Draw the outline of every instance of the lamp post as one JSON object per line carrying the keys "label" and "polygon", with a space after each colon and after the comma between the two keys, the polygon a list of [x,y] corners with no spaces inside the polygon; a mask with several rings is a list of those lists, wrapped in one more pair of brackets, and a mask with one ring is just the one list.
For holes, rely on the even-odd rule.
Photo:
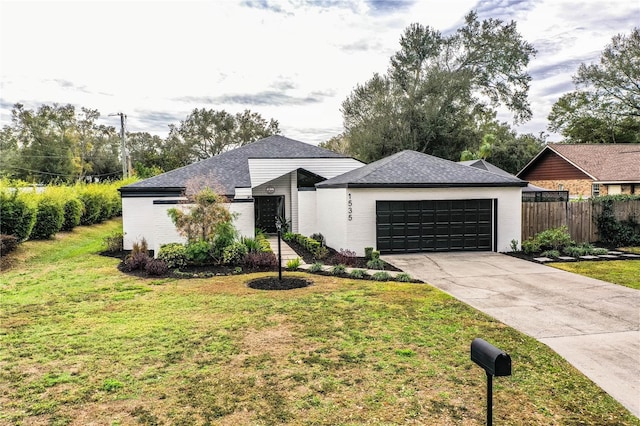
{"label": "lamp post", "polygon": [[277,231],[278,249],[278,280],[282,282],[282,267],[281,244],[281,237],[282,223],[280,217],[276,216],[275,219],[275,223]]}

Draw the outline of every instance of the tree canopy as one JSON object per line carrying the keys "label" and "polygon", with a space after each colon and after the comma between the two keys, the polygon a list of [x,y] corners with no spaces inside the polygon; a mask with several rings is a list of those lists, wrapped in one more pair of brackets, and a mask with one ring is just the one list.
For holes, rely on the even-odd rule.
{"label": "tree canopy", "polygon": [[187,164],[216,155],[223,152],[280,132],[278,122],[273,119],[268,121],[262,118],[260,114],[247,110],[233,115],[223,110],[196,109],[195,108],[188,117],[177,126],[170,125],[170,133],[168,139],[174,139],[173,143],[183,144],[188,152]]}
{"label": "tree canopy", "polygon": [[640,29],[635,27],[629,35],[619,34],[613,37],[611,43],[605,47],[597,64],[581,64],[573,78],[576,90],[564,95],[555,103],[549,116],[549,130],[561,133],[569,143],[640,143]]}
{"label": "tree canopy", "polygon": [[[71,182],[87,179],[119,179],[122,175],[121,139],[115,127],[98,124],[101,115],[97,110],[82,107],[79,111],[72,105],[43,105],[35,110],[26,109],[23,104],[15,104],[12,110],[12,124],[0,129],[0,176],[38,183]],[[170,132],[166,138],[144,132],[126,132],[126,160],[131,162],[135,175],[144,178],[174,169],[279,132],[278,122],[272,119],[267,121],[257,113],[247,110],[233,115],[223,110],[194,109],[178,126],[169,124]]]}
{"label": "tree canopy", "polygon": [[470,12],[465,18],[465,24],[454,33],[447,36],[432,28],[415,23],[407,27],[400,40],[400,49],[391,59],[390,67],[385,75],[376,74],[366,83],[357,85],[341,106],[345,130],[344,137],[348,142],[350,154],[364,161],[373,161],[404,149],[410,149],[453,160],[457,160],[464,149],[475,146],[482,137],[480,125],[494,119],[497,106],[504,106],[512,112],[515,122],[527,121],[532,115],[527,98],[530,79],[526,69],[530,58],[536,51],[517,31],[515,22],[505,23],[496,19],[478,20],[476,12]]}

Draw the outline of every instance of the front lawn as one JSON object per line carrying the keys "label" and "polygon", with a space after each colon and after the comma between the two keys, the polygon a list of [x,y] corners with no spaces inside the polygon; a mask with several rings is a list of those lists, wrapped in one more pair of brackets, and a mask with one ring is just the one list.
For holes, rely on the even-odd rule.
{"label": "front lawn", "polygon": [[556,268],[601,280],[625,286],[636,289],[640,289],[640,260],[613,260],[611,261],[593,261],[560,263],[549,263],[548,265]]}
{"label": "front lawn", "polygon": [[13,266],[0,272],[0,424],[109,425],[149,424],[186,425],[199,424],[236,425],[345,425],[374,424],[485,425],[485,373],[469,360],[469,346],[474,337],[482,337],[508,351],[513,361],[513,376],[494,379],[494,423],[504,425],[640,425],[640,421],[546,346],[495,321],[428,285],[354,280],[297,273],[315,282],[311,287],[286,291],[264,291],[248,288],[245,282],[269,273],[194,279],[148,279],[122,274],[115,268],[119,260],[100,256],[102,238],[121,227],[119,220],[60,234],[53,241],[23,243],[7,264]]}

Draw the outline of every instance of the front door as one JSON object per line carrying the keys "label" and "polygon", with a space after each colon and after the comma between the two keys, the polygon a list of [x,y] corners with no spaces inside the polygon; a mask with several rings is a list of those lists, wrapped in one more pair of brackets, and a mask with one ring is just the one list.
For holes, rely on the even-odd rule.
{"label": "front door", "polygon": [[276,233],[277,231],[275,224],[275,220],[276,216],[280,216],[284,217],[284,196],[255,196],[255,224],[256,228],[260,229],[267,233]]}

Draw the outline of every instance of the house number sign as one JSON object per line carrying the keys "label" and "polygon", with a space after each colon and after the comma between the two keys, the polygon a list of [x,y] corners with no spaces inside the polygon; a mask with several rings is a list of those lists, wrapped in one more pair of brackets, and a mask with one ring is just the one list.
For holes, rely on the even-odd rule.
{"label": "house number sign", "polygon": [[348,195],[348,204],[347,202],[348,208],[347,210],[348,214],[348,220],[351,221],[352,221],[352,211],[353,213],[352,206],[352,197],[350,192]]}

